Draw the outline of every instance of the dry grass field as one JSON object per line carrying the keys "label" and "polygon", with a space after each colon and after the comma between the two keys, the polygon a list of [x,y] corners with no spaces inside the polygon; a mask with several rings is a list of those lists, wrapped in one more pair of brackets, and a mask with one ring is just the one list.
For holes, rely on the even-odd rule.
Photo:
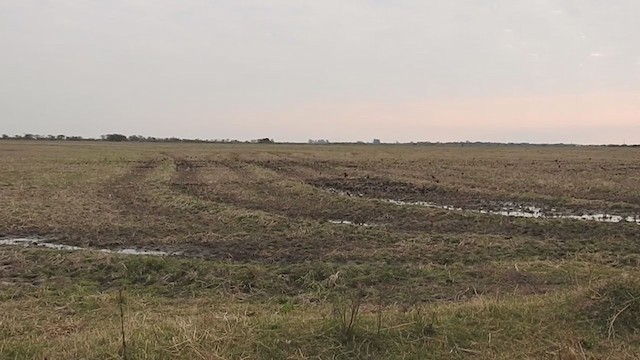
{"label": "dry grass field", "polygon": [[[638,359],[640,350],[640,148],[509,146],[439,146],[148,144],[89,142],[77,143],[0,141],[0,239],[32,238],[31,246],[0,245],[0,359],[345,359],[350,358],[459,359]],[[128,255],[121,250],[164,252],[166,256]],[[46,242],[83,248],[49,249]]]}

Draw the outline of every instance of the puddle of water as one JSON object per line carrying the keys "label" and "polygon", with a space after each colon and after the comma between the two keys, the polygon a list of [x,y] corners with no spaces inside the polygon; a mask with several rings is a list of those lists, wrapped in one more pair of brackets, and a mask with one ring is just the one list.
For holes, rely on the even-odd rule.
{"label": "puddle of water", "polygon": [[[420,206],[441,209],[451,211],[465,211],[483,214],[506,216],[511,217],[568,219],[612,223],[618,223],[622,222],[633,223],[640,225],[640,215],[630,216],[624,216],[602,213],[575,215],[564,214],[558,213],[557,208],[552,208],[546,213],[542,208],[530,205],[526,206],[518,205],[511,202],[504,203],[500,210],[486,209],[466,209],[449,205],[443,205],[430,202],[420,201],[406,201],[391,199],[377,199],[384,202],[400,206]],[[366,195],[362,193],[356,194],[334,188],[326,188],[325,190],[330,193],[341,196],[354,197],[363,197]],[[360,226],[373,226],[365,224],[355,224],[352,222],[344,220],[330,220],[331,223],[338,224],[344,224]]]}
{"label": "puddle of water", "polygon": [[507,204],[500,210],[495,211],[489,210],[480,210],[481,213],[484,213],[498,215],[514,217],[539,218],[547,217],[543,212],[541,208],[533,206],[526,206],[522,207],[515,205]]}
{"label": "puddle of water", "polygon": [[364,223],[357,223],[347,220],[329,220],[329,223],[335,224],[339,224],[355,226],[370,227],[376,226],[375,225]]}
{"label": "puddle of water", "polygon": [[552,213],[545,213],[542,208],[534,206],[519,206],[514,204],[508,203],[500,210],[491,210],[483,209],[479,210],[467,209],[451,206],[419,201],[415,202],[408,202],[390,199],[383,199],[382,201],[401,206],[421,206],[442,209],[452,211],[465,211],[478,213],[513,217],[536,218],[544,218],[567,219],[613,223],[628,222],[640,225],[640,216],[621,216],[602,213],[593,214],[573,215],[555,213],[556,209],[551,209]]}
{"label": "puddle of water", "polygon": [[22,238],[15,239],[0,239],[0,245],[7,245],[28,247],[29,246],[34,246],[43,247],[51,249],[70,251],[74,251],[83,250],[83,248],[74,246],[44,242],[45,241],[40,239]]}
{"label": "puddle of water", "polygon": [[395,205],[402,206],[412,205],[413,206],[420,206],[434,208],[442,209],[452,211],[463,211],[462,208],[452,206],[435,204],[435,203],[420,201],[412,202],[408,202],[399,200],[387,199],[383,199],[382,201],[390,203]]}
{"label": "puddle of water", "polygon": [[69,251],[97,251],[107,253],[130,255],[163,256],[178,255],[177,253],[169,253],[161,251],[128,248],[122,249],[100,249],[84,248],[76,246],[52,243],[43,239],[31,238],[11,238],[7,239],[0,239],[0,245],[18,246],[27,247],[41,247],[58,250]]}
{"label": "puddle of water", "polygon": [[332,194],[341,195],[339,196],[358,197],[363,197],[366,195],[362,193],[357,193],[357,194],[346,191],[340,190],[333,188],[326,188],[326,191]]}
{"label": "puddle of water", "polygon": [[[555,217],[573,219],[588,221],[605,222],[613,223],[626,222],[638,222],[632,217],[628,217],[626,218],[622,216],[606,214],[586,214],[584,215],[562,215],[556,216],[552,215],[549,217]],[[632,221],[628,221],[628,219],[632,219]]]}
{"label": "puddle of water", "polygon": [[[425,201],[407,201],[391,199],[377,199],[384,202],[400,206],[421,206],[452,211],[465,211],[482,214],[516,217],[529,218],[571,219],[576,220],[615,223],[625,222],[640,225],[640,215],[630,216],[623,216],[600,213],[592,214],[572,215],[559,213],[556,208],[552,208],[546,213],[542,208],[531,205],[524,206],[509,202],[502,204],[501,210],[485,209],[462,209],[464,208],[448,205],[443,205]],[[366,194],[355,194],[333,188],[326,188],[325,190],[330,193],[335,195],[353,197],[362,197]],[[333,224],[343,224],[361,226],[373,226],[365,224],[356,224],[347,220],[330,220],[329,222]]]}
{"label": "puddle of water", "polygon": [[335,224],[339,224],[356,225],[353,222],[346,220],[329,220],[330,223]]}
{"label": "puddle of water", "polygon": [[[542,208],[530,205],[524,206],[509,202],[504,204],[500,210],[486,209],[466,209],[449,205],[443,205],[430,202],[420,201],[406,201],[391,199],[377,199],[384,202],[400,206],[420,206],[441,209],[451,211],[466,211],[475,213],[513,217],[534,218],[544,218],[567,219],[612,223],[628,222],[640,225],[640,215],[632,216],[624,216],[602,213],[575,215],[564,214],[558,213],[556,208],[551,208],[549,212],[545,212]],[[325,189],[330,193],[342,196],[355,197],[362,197],[366,194],[355,194],[333,188]],[[364,226],[372,226],[365,224],[355,224],[352,222],[344,220],[331,220],[330,222],[336,224],[344,224]]]}

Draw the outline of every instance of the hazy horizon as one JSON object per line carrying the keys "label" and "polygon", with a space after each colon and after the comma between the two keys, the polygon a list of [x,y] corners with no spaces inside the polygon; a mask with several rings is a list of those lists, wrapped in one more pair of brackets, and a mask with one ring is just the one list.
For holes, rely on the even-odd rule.
{"label": "hazy horizon", "polygon": [[357,141],[470,141],[595,144],[640,144],[640,43],[636,38],[640,31],[640,2],[621,0],[614,4],[593,0],[535,0],[525,4],[504,0],[482,3],[470,0],[434,1],[257,1],[231,2],[196,0],[187,2],[155,1],[26,1],[0,3],[0,82],[0,134],[59,134],[95,137],[109,133],[163,137],[246,140],[267,137],[282,141],[304,142],[310,139],[327,139],[334,142]]}

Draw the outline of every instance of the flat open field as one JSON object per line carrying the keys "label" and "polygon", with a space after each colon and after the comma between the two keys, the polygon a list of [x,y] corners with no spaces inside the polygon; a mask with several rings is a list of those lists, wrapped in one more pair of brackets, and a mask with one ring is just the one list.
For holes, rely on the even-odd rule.
{"label": "flat open field", "polygon": [[0,141],[0,318],[0,359],[126,358],[131,359],[375,358],[438,359],[638,359],[640,350],[640,148],[509,146],[353,146],[85,143]]}

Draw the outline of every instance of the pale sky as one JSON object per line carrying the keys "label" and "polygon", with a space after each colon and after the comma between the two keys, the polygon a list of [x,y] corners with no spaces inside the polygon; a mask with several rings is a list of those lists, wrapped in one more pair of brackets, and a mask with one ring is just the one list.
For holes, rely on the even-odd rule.
{"label": "pale sky", "polygon": [[63,134],[93,137],[112,132],[152,136],[244,140],[266,136],[281,141],[305,141],[310,138],[343,141],[381,139],[385,141],[466,141],[609,143],[640,143],[640,1],[634,0],[369,0],[242,0],[238,1],[208,0],[0,0],[0,134]]}

